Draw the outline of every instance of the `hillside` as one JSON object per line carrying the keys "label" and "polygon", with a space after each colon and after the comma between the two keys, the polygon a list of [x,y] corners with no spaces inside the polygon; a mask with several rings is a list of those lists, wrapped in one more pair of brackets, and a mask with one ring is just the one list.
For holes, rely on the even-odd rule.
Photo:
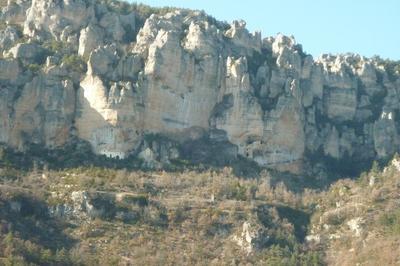
{"label": "hillside", "polygon": [[270,37],[248,32],[245,21],[221,22],[201,11],[172,8],[154,8],[140,4],[108,0],[9,0],[0,4],[0,265],[341,265],[395,265],[400,263],[400,228],[399,195],[400,157],[400,62],[351,54],[324,55],[314,59],[292,36],[279,35]]}
{"label": "hillside", "polygon": [[151,172],[116,170],[92,167],[71,169],[61,171],[37,170],[26,172],[6,168],[1,170],[0,219],[1,224],[0,263],[8,265],[101,265],[244,265],[248,262],[252,265],[394,265],[399,262],[399,190],[400,158],[395,158],[382,171],[376,166],[355,180],[341,180],[333,184],[326,190],[305,189],[299,190],[299,185],[288,182],[286,186],[278,174],[265,171],[256,179],[237,178],[229,167],[219,170],[173,172]]}

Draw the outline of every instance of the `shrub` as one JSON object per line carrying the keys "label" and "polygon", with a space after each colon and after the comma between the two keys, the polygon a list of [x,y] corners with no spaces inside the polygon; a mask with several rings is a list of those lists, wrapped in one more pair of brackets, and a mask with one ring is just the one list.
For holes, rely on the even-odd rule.
{"label": "shrub", "polygon": [[400,234],[400,210],[396,210],[391,212],[382,214],[380,218],[379,219],[380,224],[385,227],[385,228],[389,233],[394,234]]}
{"label": "shrub", "polygon": [[6,260],[0,261],[0,264],[3,265],[2,262],[6,265],[77,265],[77,263],[72,259],[67,251],[63,248],[54,252],[39,245],[28,240],[24,241],[10,232],[6,235],[4,237],[2,242],[0,242],[0,255],[5,256]]}
{"label": "shrub", "polygon": [[184,222],[188,217],[188,215],[187,210],[185,206],[179,206],[171,213],[170,217],[171,221],[172,221],[176,224],[180,224]]}
{"label": "shrub", "polygon": [[27,69],[34,73],[36,73],[40,71],[40,65],[36,64],[29,64],[27,67]]}
{"label": "shrub", "polygon": [[87,66],[85,60],[84,62],[83,58],[78,55],[74,54],[70,55],[64,55],[61,61],[68,69],[81,73],[86,71],[87,70]]}
{"label": "shrub", "polygon": [[303,252],[296,246],[293,251],[287,247],[282,247],[275,245],[269,249],[264,252],[263,256],[263,260],[266,265],[291,265],[295,266],[306,265],[313,265],[311,266],[323,265],[325,264],[321,256],[318,252],[308,251],[310,252]]}
{"label": "shrub", "polygon": [[64,43],[60,41],[57,41],[53,39],[54,40],[49,41],[44,44],[45,48],[47,48],[50,52],[55,53],[61,53],[66,48]]}
{"label": "shrub", "polygon": [[147,206],[149,203],[149,199],[147,195],[141,194],[139,195],[129,195],[125,196],[124,201],[123,199],[124,203],[128,204],[138,205],[142,207]]}
{"label": "shrub", "polygon": [[247,188],[243,185],[242,185],[237,181],[233,182],[231,182],[226,185],[227,186],[223,186],[220,188],[219,195],[220,197],[224,197],[228,199],[232,199],[240,201],[244,201],[247,200]]}
{"label": "shrub", "polygon": [[342,224],[345,220],[345,217],[342,216],[338,214],[331,214],[333,215],[329,215],[326,220],[326,223],[329,225],[337,226]]}
{"label": "shrub", "polygon": [[117,13],[126,15],[132,12],[136,12],[144,19],[149,17],[150,15],[155,14],[160,14],[162,15],[177,9],[178,8],[170,7],[153,7],[140,3],[139,4],[135,2],[131,4],[128,3],[124,1],[112,0],[105,0],[104,2],[109,10],[110,11]]}

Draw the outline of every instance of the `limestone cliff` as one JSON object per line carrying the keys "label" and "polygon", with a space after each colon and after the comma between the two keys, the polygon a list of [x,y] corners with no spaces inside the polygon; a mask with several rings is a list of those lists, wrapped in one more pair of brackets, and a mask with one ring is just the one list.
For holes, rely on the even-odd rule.
{"label": "limestone cliff", "polygon": [[[231,156],[243,156],[263,166],[300,173],[310,158],[323,157],[363,162],[386,157],[398,151],[400,146],[399,130],[400,90],[399,67],[393,62],[351,54],[341,55],[323,55],[317,60],[306,54],[293,38],[282,35],[262,39],[259,33],[249,33],[243,21],[235,21],[231,24],[220,22],[199,11],[171,9],[145,11],[137,6],[119,2],[87,0],[31,0],[10,1],[1,11],[0,47],[3,56],[0,60],[0,141],[21,150],[32,142],[50,148],[59,147],[76,138],[89,142],[95,153],[115,157],[138,156],[148,163],[155,161],[164,163],[183,155],[175,147],[171,153],[167,149],[199,140],[207,140],[205,145],[217,145],[222,155],[228,148]],[[145,137],[150,134],[159,134],[169,138],[172,143],[149,143]]]}

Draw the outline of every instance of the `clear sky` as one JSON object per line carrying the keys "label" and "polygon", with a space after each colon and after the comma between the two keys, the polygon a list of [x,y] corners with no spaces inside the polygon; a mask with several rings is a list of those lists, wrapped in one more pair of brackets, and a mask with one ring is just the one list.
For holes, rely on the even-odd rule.
{"label": "clear sky", "polygon": [[302,44],[305,51],[316,57],[323,53],[340,53],[353,52],[369,57],[375,55],[400,61],[400,0],[272,0],[146,0],[136,1],[153,6],[172,6],[203,10],[219,20],[230,22],[236,19],[246,20],[249,31],[262,31],[262,37],[273,36],[280,32],[289,35],[294,35],[298,43]]}

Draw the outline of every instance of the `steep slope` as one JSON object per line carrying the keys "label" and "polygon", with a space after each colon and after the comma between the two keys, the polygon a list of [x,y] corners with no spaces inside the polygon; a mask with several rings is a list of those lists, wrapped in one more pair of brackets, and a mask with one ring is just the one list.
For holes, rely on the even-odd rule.
{"label": "steep slope", "polygon": [[[201,154],[184,147],[197,147],[192,143],[200,143],[204,147],[219,147],[224,164],[240,156],[255,162],[261,166],[299,173],[309,169],[309,162],[348,162],[360,165],[390,156],[399,150],[398,117],[399,64],[377,58],[370,59],[355,55],[324,55],[315,60],[305,53],[292,37],[279,35],[262,39],[259,33],[250,34],[242,21],[235,21],[230,25],[216,20],[199,11],[168,9],[157,10],[121,2],[85,0],[73,1],[10,1],[1,11],[0,47],[4,57],[0,59],[1,107],[0,141],[19,150],[27,150],[32,143],[52,149],[77,140],[89,142],[95,154],[121,158],[137,155],[148,167],[160,167],[177,159],[194,159],[203,163],[213,155],[213,148],[206,149]],[[165,137],[169,140],[162,142],[157,138],[146,141],[148,135]]]}
{"label": "steep slope", "polygon": [[311,220],[310,235],[306,237],[311,246],[320,245],[325,249],[327,263],[331,265],[396,265],[400,262],[399,241],[400,228],[399,195],[400,160],[397,155],[388,165],[381,170],[376,164],[369,172],[362,174],[356,181],[342,180],[333,185],[330,190],[321,194],[314,214]]}
{"label": "steep slope", "polygon": [[323,251],[309,249],[304,241],[311,209],[302,203],[300,196],[289,191],[282,183],[274,187],[269,182],[270,177],[268,173],[258,180],[236,178],[228,168],[217,171],[186,171],[182,173],[148,172],[104,169],[91,167],[56,171],[43,170],[24,172],[9,169],[0,169],[0,264],[13,265],[199,265],[237,265],[248,263],[255,265],[319,265],[323,263]]}
{"label": "steep slope", "polygon": [[9,168],[0,168],[0,265],[213,265],[398,265],[400,258],[399,245],[400,229],[399,192],[400,160],[397,156],[382,170],[375,167],[355,180],[341,180],[333,184],[325,191],[306,189],[291,185],[283,185],[281,176],[265,171],[256,179],[239,178],[232,174],[232,169],[226,168],[218,170],[173,172],[153,171],[146,172],[108,169],[91,167],[54,171],[37,169],[27,172]]}

